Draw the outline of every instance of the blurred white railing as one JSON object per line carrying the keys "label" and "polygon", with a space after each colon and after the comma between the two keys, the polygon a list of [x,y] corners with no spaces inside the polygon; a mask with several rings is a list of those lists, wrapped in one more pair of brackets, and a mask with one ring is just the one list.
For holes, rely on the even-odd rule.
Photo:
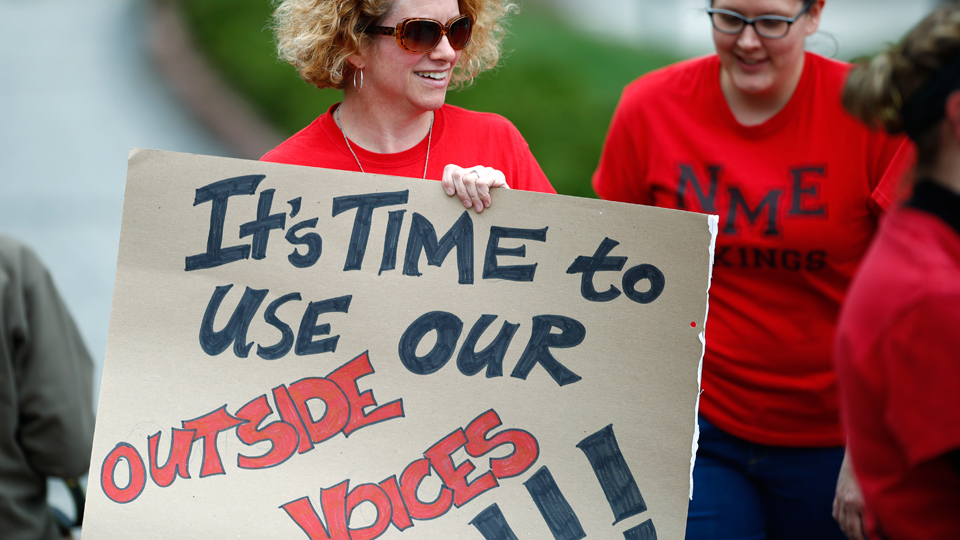
{"label": "blurred white railing", "polygon": [[[706,0],[531,0],[554,6],[568,20],[595,34],[637,45],[652,44],[675,50],[686,56],[706,53],[713,49],[709,22],[705,12]],[[825,55],[844,59],[875,52],[888,43],[898,40],[905,32],[938,4],[938,0],[827,0],[819,33],[808,39],[808,48]]]}

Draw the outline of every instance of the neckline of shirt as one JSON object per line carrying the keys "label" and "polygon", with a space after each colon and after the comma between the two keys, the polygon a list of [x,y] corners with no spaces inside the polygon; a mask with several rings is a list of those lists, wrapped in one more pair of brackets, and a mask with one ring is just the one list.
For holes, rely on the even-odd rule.
{"label": "neckline of shirt", "polygon": [[934,215],[953,228],[956,233],[960,236],[960,195],[942,186],[931,179],[923,178],[915,186],[911,198],[907,201],[906,206]]}
{"label": "neckline of shirt", "polygon": [[[393,153],[379,153],[366,150],[351,140],[351,146],[366,171],[371,172],[370,168],[389,169],[400,169],[418,163],[422,165],[425,162],[428,142],[431,146],[431,154],[435,152],[441,141],[445,124],[444,105],[435,111],[432,133],[432,138],[425,135],[418,144],[404,151]],[[355,161],[343,138],[343,135],[336,123],[333,114],[340,103],[335,103],[320,119],[323,130],[332,144],[336,146],[350,161]]]}
{"label": "neckline of shirt", "polygon": [[724,122],[739,135],[748,138],[760,138],[768,136],[778,131],[784,127],[799,114],[799,110],[805,102],[810,100],[810,91],[815,74],[815,62],[812,57],[812,53],[805,51],[803,72],[792,95],[783,108],[766,121],[755,125],[744,125],[737,120],[725,98],[720,83],[720,71],[721,67],[719,56],[715,55],[711,68],[710,78],[715,87],[715,105]]}

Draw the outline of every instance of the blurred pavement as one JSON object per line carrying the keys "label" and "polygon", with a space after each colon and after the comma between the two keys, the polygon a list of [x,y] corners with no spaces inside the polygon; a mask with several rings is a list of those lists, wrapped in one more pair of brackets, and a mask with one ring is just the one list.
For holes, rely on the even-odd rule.
{"label": "blurred pavement", "polygon": [[152,68],[146,41],[145,3],[135,0],[0,0],[0,231],[30,244],[52,271],[55,280],[80,327],[92,355],[101,363],[104,355],[119,236],[127,158],[130,148],[139,147],[227,156],[227,151],[187,114]]}
{"label": "blurred pavement", "polygon": [[[120,228],[127,159],[130,148],[139,147],[225,156],[229,153],[186,113],[153,70],[147,48],[146,2],[134,0],[0,0],[0,231],[32,246],[49,268],[74,317],[97,364],[94,389],[97,394],[106,343]],[[52,484],[51,500],[62,509],[72,508],[63,484]]]}
{"label": "blurred pavement", "polygon": [[[708,0],[533,0],[554,7],[576,26],[584,28],[599,36],[636,45],[653,45],[676,50],[682,55],[691,56],[712,52],[713,46],[709,20],[705,12]],[[826,0],[819,32],[807,40],[807,49],[831,57],[846,59],[876,52],[888,43],[896,41],[911,27],[939,4],[942,0]]]}

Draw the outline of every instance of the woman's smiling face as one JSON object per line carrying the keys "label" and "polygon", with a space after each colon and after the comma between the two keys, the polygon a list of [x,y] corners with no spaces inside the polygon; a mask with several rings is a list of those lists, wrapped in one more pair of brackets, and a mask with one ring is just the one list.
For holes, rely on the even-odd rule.
{"label": "woman's smiling face", "polygon": [[[782,92],[792,92],[802,72],[805,38],[817,31],[823,0],[817,0],[804,15],[791,25],[789,31],[782,39],[761,38],[751,25],[746,25],[741,33],[732,35],[713,30],[713,37],[727,85],[723,90],[739,92],[748,98],[752,96],[767,97],[778,95]],[[714,0],[712,7],[735,12],[749,18],[767,15],[793,17],[804,8],[804,0]]]}
{"label": "woman's smiling face", "polygon": [[[393,36],[375,36],[362,53],[365,81],[362,93],[379,101],[382,106],[409,110],[414,114],[435,110],[443,105],[453,69],[460,57],[460,52],[451,47],[448,39],[445,35],[434,49],[426,53],[416,53],[403,50]],[[461,14],[457,0],[397,0],[392,9],[378,24],[382,26],[395,27],[401,20],[409,18],[431,18],[444,24]]]}

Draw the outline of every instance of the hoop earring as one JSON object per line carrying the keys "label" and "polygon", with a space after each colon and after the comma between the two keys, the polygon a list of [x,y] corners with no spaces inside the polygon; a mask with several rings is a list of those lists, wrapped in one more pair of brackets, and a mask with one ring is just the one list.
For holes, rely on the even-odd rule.
{"label": "hoop earring", "polygon": [[[360,94],[362,89],[364,80],[363,77],[363,67],[357,69],[354,73],[353,80],[353,84],[357,94]],[[360,81],[358,86],[357,82],[357,76],[358,72],[360,76]]]}

